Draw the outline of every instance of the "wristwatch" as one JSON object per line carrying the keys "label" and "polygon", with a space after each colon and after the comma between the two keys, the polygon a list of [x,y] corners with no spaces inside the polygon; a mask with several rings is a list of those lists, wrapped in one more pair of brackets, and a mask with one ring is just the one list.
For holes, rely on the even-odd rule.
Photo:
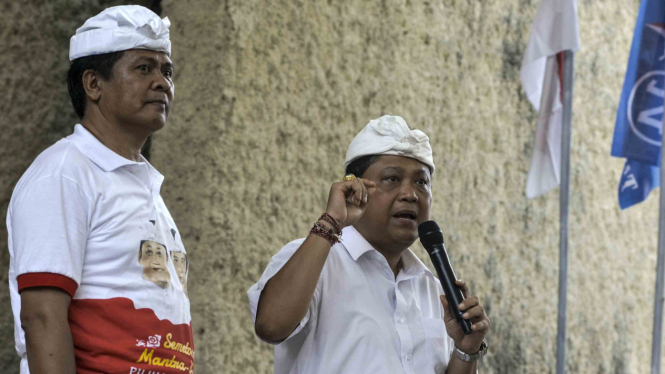
{"label": "wristwatch", "polygon": [[471,355],[466,353],[461,350],[455,345],[455,355],[460,359],[467,362],[474,362],[479,360],[487,353],[488,345],[486,339],[483,339],[478,353]]}

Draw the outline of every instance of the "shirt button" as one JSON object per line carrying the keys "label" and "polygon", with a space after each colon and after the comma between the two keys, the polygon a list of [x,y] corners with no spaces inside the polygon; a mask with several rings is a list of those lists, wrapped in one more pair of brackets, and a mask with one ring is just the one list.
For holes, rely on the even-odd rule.
{"label": "shirt button", "polygon": [[405,321],[402,317],[400,320],[399,318],[399,323],[402,324],[406,323],[405,322]]}
{"label": "shirt button", "polygon": [[411,356],[409,355],[408,355],[404,358],[408,361],[412,360],[411,359]]}

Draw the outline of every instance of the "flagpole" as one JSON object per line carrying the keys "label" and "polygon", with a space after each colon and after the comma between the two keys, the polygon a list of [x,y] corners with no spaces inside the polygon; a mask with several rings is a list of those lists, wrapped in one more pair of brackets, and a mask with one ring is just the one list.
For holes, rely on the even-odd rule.
{"label": "flagpole", "polygon": [[[658,245],[656,286],[654,304],[654,315],[652,345],[651,370],[651,374],[659,374],[661,367],[662,337],[663,317],[663,309],[665,274],[665,182],[665,161],[665,152],[662,151],[662,143],[661,146],[660,188]],[[665,121],[665,114],[662,119]]]}
{"label": "flagpole", "polygon": [[563,105],[561,149],[561,175],[560,198],[560,236],[558,314],[557,353],[556,374],[565,374],[566,354],[566,321],[567,299],[568,265],[568,244],[569,210],[570,172],[570,163],[572,124],[572,103],[574,75],[574,53],[568,49],[563,54]]}

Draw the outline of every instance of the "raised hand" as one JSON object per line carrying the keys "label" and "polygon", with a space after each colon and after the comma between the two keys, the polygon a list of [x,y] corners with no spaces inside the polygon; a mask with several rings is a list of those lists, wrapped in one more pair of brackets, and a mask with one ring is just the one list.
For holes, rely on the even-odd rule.
{"label": "raised hand", "polygon": [[363,178],[357,178],[353,180],[338,182],[333,184],[330,191],[326,212],[334,218],[335,218],[342,228],[348,226],[353,225],[361,217],[364,212],[371,195],[375,189],[375,183]]}

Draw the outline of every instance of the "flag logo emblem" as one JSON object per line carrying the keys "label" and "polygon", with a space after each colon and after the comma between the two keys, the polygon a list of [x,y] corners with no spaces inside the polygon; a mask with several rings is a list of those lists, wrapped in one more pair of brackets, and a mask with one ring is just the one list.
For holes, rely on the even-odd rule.
{"label": "flag logo emblem", "polygon": [[[662,117],[664,110],[663,104],[665,99],[665,71],[652,71],[645,74],[637,81],[632,90],[628,102],[627,114],[632,132],[643,141],[655,146],[661,147],[662,129]],[[638,105],[632,105],[637,101]]]}

